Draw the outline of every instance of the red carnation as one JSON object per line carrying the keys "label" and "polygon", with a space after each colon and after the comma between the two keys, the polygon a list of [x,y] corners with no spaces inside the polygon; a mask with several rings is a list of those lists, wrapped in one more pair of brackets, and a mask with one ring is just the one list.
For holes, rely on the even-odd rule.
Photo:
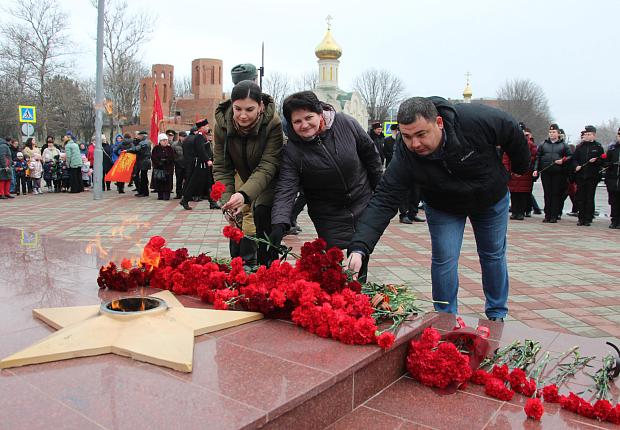
{"label": "red carnation", "polygon": [[219,201],[221,198],[226,189],[225,185],[219,181],[216,181],[212,186],[210,196],[213,201]]}
{"label": "red carnation", "polygon": [[599,157],[602,159],[606,159],[607,157],[607,155],[608,154],[604,153]]}
{"label": "red carnation", "polygon": [[125,258],[121,261],[121,268],[124,270],[130,270],[132,267],[133,266],[130,260]]}
{"label": "red carnation", "polygon": [[543,388],[543,397],[545,401],[545,402],[552,403],[558,403],[560,400],[559,391],[558,393],[558,388],[554,383]]}
{"label": "red carnation", "polygon": [[[523,392],[523,388],[527,383],[527,377],[524,371],[519,368],[514,368],[507,377],[507,381],[509,382],[512,389],[516,392],[521,393]],[[494,371],[494,376],[499,377],[496,376]]]}
{"label": "red carnation", "polygon": [[507,387],[502,380],[493,377],[489,377],[485,384],[485,393],[490,396],[504,401],[509,401],[514,397],[514,392]]}
{"label": "red carnation", "polygon": [[390,348],[393,344],[395,340],[395,337],[393,333],[389,332],[385,332],[381,333],[381,335],[377,337],[377,343],[382,349],[386,350]]}
{"label": "red carnation", "polygon": [[560,395],[560,406],[564,409],[577,413],[579,406],[581,400],[579,396],[578,396],[571,391],[568,396]]}
{"label": "red carnation", "polygon": [[224,227],[223,231],[223,235],[237,243],[239,243],[244,236],[244,232],[239,229],[235,227],[228,225]]}
{"label": "red carnation", "polygon": [[490,376],[485,370],[481,369],[476,369],[473,373],[471,380],[472,383],[478,385],[485,385],[486,381],[489,377]]}
{"label": "red carnation", "polygon": [[541,418],[544,412],[544,408],[539,398],[529,398],[526,403],[524,409],[526,414],[528,418],[531,418],[535,420],[540,421]]}
{"label": "red carnation", "polygon": [[492,372],[493,378],[494,377],[503,381],[507,381],[509,373],[510,372],[508,367],[505,363],[504,365],[500,366],[495,365],[493,368],[491,374]]}
{"label": "red carnation", "polygon": [[593,406],[587,401],[583,399],[580,399],[580,400],[577,412],[580,415],[589,418],[595,418],[595,411]]}
{"label": "red carnation", "polygon": [[612,405],[609,401],[604,399],[600,399],[593,405],[595,417],[600,421],[605,421],[610,413],[613,409]]}
{"label": "red carnation", "polygon": [[153,236],[149,241],[146,246],[149,247],[153,248],[158,251],[164,246],[166,242],[164,238],[160,236]]}
{"label": "red carnation", "polygon": [[614,424],[620,424],[620,403],[619,403],[609,412],[606,418],[608,422],[610,422]]}

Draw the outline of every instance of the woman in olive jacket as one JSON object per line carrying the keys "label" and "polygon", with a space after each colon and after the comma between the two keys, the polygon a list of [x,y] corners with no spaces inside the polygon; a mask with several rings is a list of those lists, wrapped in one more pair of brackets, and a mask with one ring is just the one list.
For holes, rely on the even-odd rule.
{"label": "woman in olive jacket", "polygon": [[[251,205],[253,211],[257,237],[271,234],[271,210],[283,139],[282,126],[281,121],[275,110],[275,105],[271,96],[262,93],[260,87],[252,81],[241,81],[233,88],[230,99],[220,103],[215,113],[213,174],[215,180],[223,183],[226,188],[221,200],[226,203],[221,208],[238,215],[245,204]],[[259,264],[267,265],[277,257],[272,247],[268,253],[266,245],[259,244],[257,258]],[[244,185],[235,192],[235,172],[239,175]]]}

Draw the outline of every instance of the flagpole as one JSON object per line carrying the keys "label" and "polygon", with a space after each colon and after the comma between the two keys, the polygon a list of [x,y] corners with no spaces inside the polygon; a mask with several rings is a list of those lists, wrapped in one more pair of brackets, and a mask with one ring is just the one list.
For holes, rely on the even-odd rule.
{"label": "flagpole", "polygon": [[100,200],[103,196],[102,179],[103,181],[103,168],[102,164],[103,160],[102,139],[103,103],[103,34],[105,0],[98,0],[97,44],[96,55],[96,89],[95,110],[96,114],[95,121],[95,135],[96,141],[94,155],[94,166],[92,166],[94,175],[93,178],[93,196],[94,200]]}

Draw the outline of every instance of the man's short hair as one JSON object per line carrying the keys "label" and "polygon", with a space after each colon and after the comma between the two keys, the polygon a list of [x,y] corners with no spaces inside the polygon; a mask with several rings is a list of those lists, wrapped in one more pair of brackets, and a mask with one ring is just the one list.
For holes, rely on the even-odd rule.
{"label": "man's short hair", "polygon": [[179,131],[179,137],[187,137],[187,133],[185,131],[181,131],[180,133]]}
{"label": "man's short hair", "polygon": [[398,130],[398,124],[392,124],[391,123],[390,128],[391,131]]}
{"label": "man's short hair", "polygon": [[423,97],[413,97],[406,100],[400,105],[397,116],[397,120],[399,124],[412,124],[420,117],[421,117],[428,121],[435,121],[435,120],[439,114],[434,104],[430,99]]}
{"label": "man's short hair", "polygon": [[127,133],[124,133],[123,137],[126,139],[131,139],[132,137],[132,136],[129,132],[125,132]]}

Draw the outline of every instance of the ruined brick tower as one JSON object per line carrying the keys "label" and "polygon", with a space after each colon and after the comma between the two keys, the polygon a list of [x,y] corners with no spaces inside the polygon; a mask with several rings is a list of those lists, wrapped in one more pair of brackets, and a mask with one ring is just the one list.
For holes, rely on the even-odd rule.
{"label": "ruined brick tower", "polygon": [[171,115],[170,110],[171,104],[174,97],[174,66],[166,64],[154,64],[152,67],[152,73],[150,77],[142,78],[140,82],[140,124],[146,125],[150,124],[154,97],[155,84],[157,84],[164,117],[168,117]]}

